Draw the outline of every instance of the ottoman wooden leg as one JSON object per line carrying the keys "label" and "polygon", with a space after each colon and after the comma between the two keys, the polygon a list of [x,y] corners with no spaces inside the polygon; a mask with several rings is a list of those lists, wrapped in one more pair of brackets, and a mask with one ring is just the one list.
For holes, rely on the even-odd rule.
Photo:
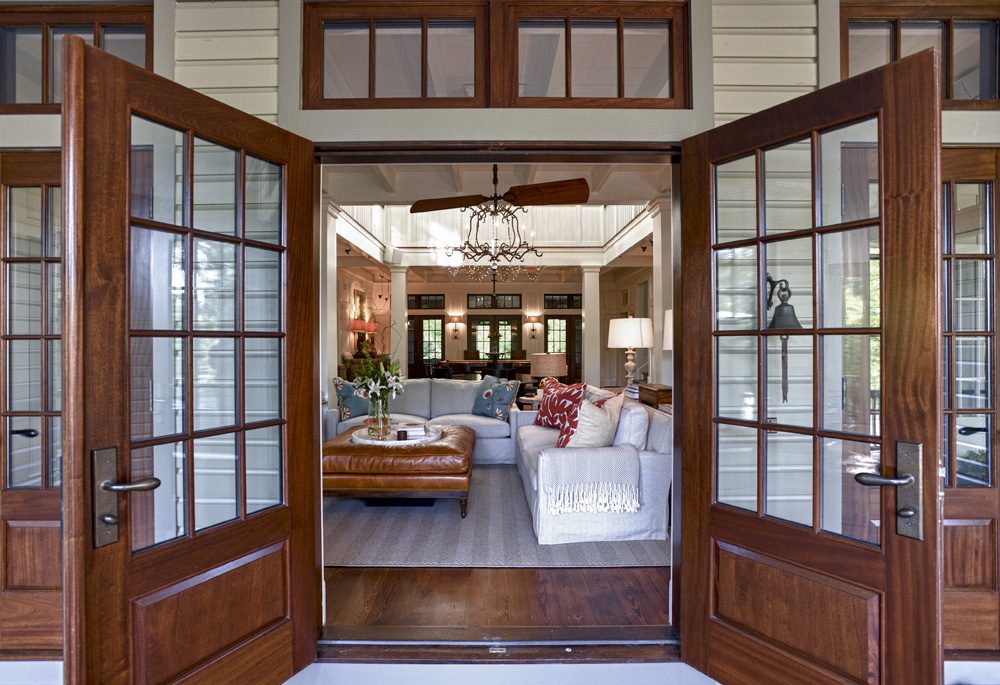
{"label": "ottoman wooden leg", "polygon": [[467,518],[468,503],[468,499],[459,499],[461,518]]}

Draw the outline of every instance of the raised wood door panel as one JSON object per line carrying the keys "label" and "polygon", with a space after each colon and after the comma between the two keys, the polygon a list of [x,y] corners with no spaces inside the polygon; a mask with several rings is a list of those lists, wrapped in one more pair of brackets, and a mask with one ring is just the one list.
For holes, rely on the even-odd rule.
{"label": "raised wood door panel", "polygon": [[[0,396],[2,400],[0,427],[0,640],[0,655],[17,653],[22,655],[57,656],[62,648],[62,572],[60,402],[52,391],[61,387],[59,362],[61,281],[61,172],[59,151],[38,153],[0,153],[0,250],[3,266],[0,276],[0,326],[3,342]],[[38,431],[18,434],[11,431]]]}
{"label": "raised wood door panel", "polygon": [[[75,41],[70,41],[64,109],[64,175],[67,194],[66,395],[65,553],[68,577],[66,674],[70,682],[281,682],[315,659],[320,616],[318,382],[318,233],[313,219],[314,173],[311,142]],[[117,494],[118,541],[95,547],[92,453],[105,448],[116,449],[118,482],[156,477],[156,490]]]}
{"label": "raised wood door panel", "polygon": [[994,149],[942,149],[943,221],[942,300],[943,304],[944,455],[945,479],[943,548],[944,646],[950,657],[994,655],[1000,653],[1000,602],[998,540],[1000,501],[995,463],[998,444],[996,425],[996,304],[999,293],[996,275],[997,213],[996,192],[1000,178],[1000,152]]}
{"label": "raised wood door panel", "polygon": [[[687,344],[681,350],[681,382],[686,399],[681,426],[685,456],[683,468],[682,659],[723,683],[935,683],[942,679],[939,478],[941,396],[939,339],[939,140],[936,65],[929,51],[688,139],[682,146],[683,232],[681,315]],[[897,442],[922,444],[922,541],[896,534],[897,492],[891,487],[864,487],[854,480],[860,471],[895,476]]]}

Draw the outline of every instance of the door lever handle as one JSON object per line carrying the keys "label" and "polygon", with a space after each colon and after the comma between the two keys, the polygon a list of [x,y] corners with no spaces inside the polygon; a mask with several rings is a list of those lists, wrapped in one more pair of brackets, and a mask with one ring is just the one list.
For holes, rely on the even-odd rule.
{"label": "door lever handle", "polygon": [[115,483],[108,480],[101,482],[100,486],[102,490],[114,492],[123,492],[150,491],[158,488],[161,484],[161,480],[155,477],[147,477],[128,483]]}
{"label": "door lever handle", "polygon": [[911,474],[904,474],[898,477],[885,477],[876,473],[862,472],[855,475],[855,479],[859,484],[872,487],[885,486],[896,486],[896,487],[909,485],[914,482],[914,476]]}
{"label": "door lever handle", "polygon": [[16,430],[11,430],[10,433],[12,435],[17,435],[29,438],[34,438],[38,437],[39,433],[38,429],[20,429]]}

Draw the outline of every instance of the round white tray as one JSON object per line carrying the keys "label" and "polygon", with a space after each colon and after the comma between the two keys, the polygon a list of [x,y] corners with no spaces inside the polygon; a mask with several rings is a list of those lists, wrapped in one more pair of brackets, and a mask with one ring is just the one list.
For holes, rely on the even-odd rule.
{"label": "round white tray", "polygon": [[391,446],[403,446],[419,444],[433,441],[439,439],[442,433],[441,428],[434,426],[426,426],[426,435],[421,437],[407,440],[399,440],[395,439],[397,429],[395,424],[390,426],[389,439],[382,440],[369,437],[367,429],[363,427],[351,434],[351,439],[352,443],[366,445]]}

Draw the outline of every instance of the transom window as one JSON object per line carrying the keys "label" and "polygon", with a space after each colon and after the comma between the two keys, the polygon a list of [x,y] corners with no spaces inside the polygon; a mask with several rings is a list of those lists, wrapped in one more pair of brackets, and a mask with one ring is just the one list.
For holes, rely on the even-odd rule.
{"label": "transom window", "polygon": [[522,299],[521,294],[469,294],[467,297],[467,309],[522,309]]}
{"label": "transom window", "polygon": [[56,112],[62,99],[64,47],[67,37],[80,36],[88,43],[139,66],[148,68],[152,66],[152,6],[90,8],[83,6],[40,9],[27,6],[0,8],[0,113],[21,112]]}
{"label": "transom window", "polygon": [[1000,106],[1000,7],[922,4],[881,6],[875,3],[847,0],[841,4],[842,30],[842,73],[844,77],[853,76],[929,48],[935,48],[941,57],[942,76],[941,93],[949,108]]}
{"label": "transom window", "polygon": [[545,294],[543,300],[543,309],[578,309],[582,308],[582,295],[578,293],[572,294]]}
{"label": "transom window", "polygon": [[442,294],[418,294],[407,296],[407,303],[408,309],[426,309],[433,310],[445,308],[445,296]]}

